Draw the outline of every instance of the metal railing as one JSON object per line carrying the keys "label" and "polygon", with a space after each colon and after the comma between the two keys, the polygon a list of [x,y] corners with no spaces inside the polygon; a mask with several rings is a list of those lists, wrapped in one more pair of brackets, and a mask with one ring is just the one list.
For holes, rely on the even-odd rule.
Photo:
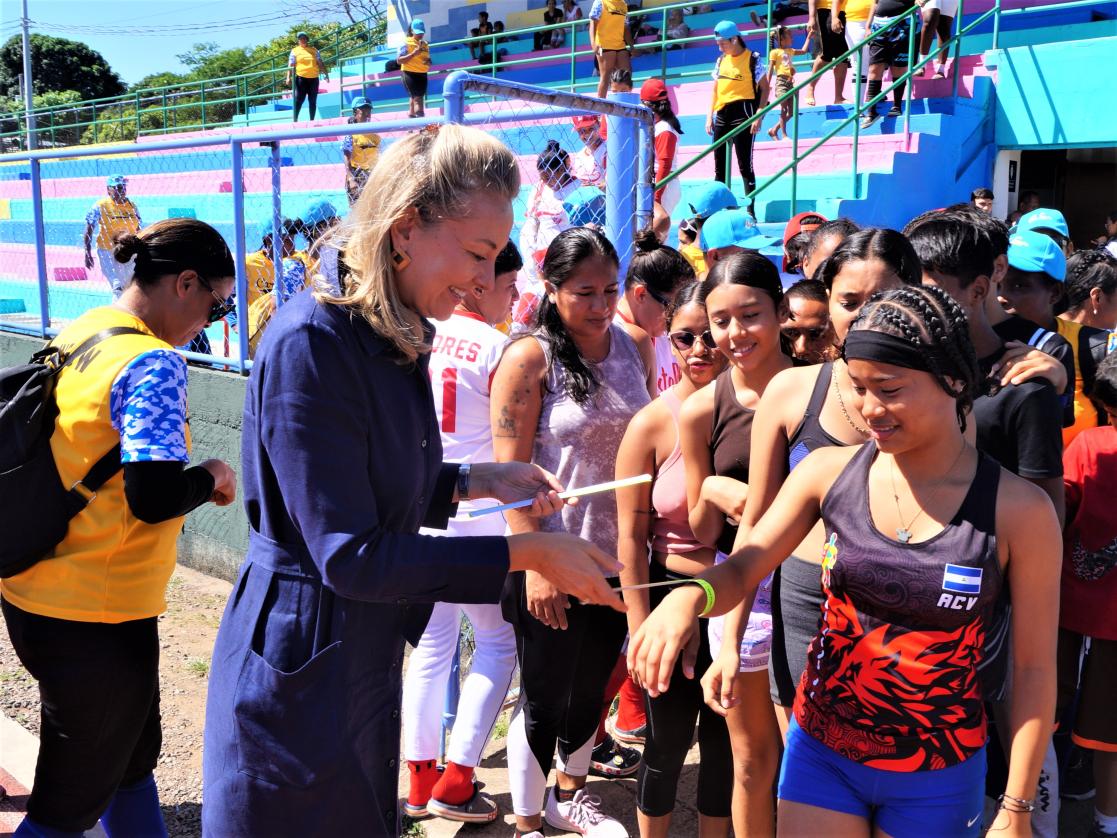
{"label": "metal railing", "polygon": [[[733,141],[741,132],[753,130],[771,112],[789,100],[792,106],[792,154],[789,162],[746,194],[746,201],[751,201],[789,172],[791,176],[790,215],[797,215],[798,170],[802,161],[827,143],[852,123],[853,127],[852,155],[850,175],[852,198],[861,198],[858,164],[858,153],[861,118],[900,86],[906,84],[903,129],[905,144],[910,143],[910,121],[914,79],[944,48],[952,52],[952,97],[957,100],[961,69],[959,65],[963,39],[992,16],[993,22],[992,49],[998,48],[1002,15],[1014,15],[1098,5],[1097,0],[1075,0],[1002,10],[1002,0],[994,0],[993,6],[964,25],[964,0],[960,0],[955,19],[956,33],[944,44],[931,48],[925,58],[916,62],[916,44],[919,33],[920,6],[914,6],[885,25],[867,35],[864,39],[793,87],[784,95],[770,100],[766,106],[657,183],[657,190],[679,177],[709,155],[719,153],[727,155],[725,169],[728,182],[732,168]],[[854,79],[855,98],[853,112],[816,141],[805,151],[799,152],[799,92],[805,87],[811,86],[836,66],[856,54],[862,55],[870,42],[886,32],[901,27],[906,20],[910,22],[908,37],[908,70],[868,101],[862,102],[862,84],[863,66]],[[768,20],[771,20],[772,0],[768,0]]]}

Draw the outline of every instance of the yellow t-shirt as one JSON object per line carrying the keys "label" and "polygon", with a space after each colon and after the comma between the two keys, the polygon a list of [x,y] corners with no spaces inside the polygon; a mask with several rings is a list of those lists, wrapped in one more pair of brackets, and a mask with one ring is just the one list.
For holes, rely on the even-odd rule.
{"label": "yellow t-shirt", "polygon": [[312,79],[318,78],[320,74],[319,65],[319,52],[316,48],[297,46],[290,51],[289,66],[294,66],[296,75],[303,78]]}
{"label": "yellow t-shirt", "polygon": [[756,93],[751,64],[753,52],[747,48],[737,56],[722,54],[719,58],[712,77],[716,80],[716,96],[713,108],[714,112],[720,111],[723,107],[734,101],[755,99]]}
{"label": "yellow t-shirt", "polygon": [[867,21],[873,0],[847,0],[842,9],[845,14],[846,22],[860,22]]}
{"label": "yellow t-shirt", "polygon": [[683,245],[678,249],[681,254],[693,268],[697,277],[701,278],[707,271],[707,267],[703,252],[699,246],[693,244]]}
{"label": "yellow t-shirt", "polygon": [[98,225],[99,230],[96,240],[96,248],[103,250],[111,250],[113,246],[113,238],[121,232],[136,233],[140,228],[140,220],[137,209],[130,199],[126,199],[124,203],[116,203],[111,197],[106,197],[96,202],[88,218]]}
{"label": "yellow t-shirt", "polygon": [[780,48],[771,50],[769,57],[769,66],[774,68],[777,75],[782,77],[793,78],[795,74],[793,63],[792,65],[793,56],[790,51]]}
{"label": "yellow t-shirt", "polygon": [[248,295],[247,303],[249,307],[261,296],[271,291],[274,286],[275,278],[274,266],[269,254],[263,250],[260,250],[249,254],[245,258],[246,276]]}
{"label": "yellow t-shirt", "polygon": [[1081,432],[1098,426],[1098,414],[1097,409],[1085,393],[1085,384],[1080,361],[1080,335],[1082,324],[1061,318],[1056,318],[1058,334],[1068,341],[1072,347],[1075,375],[1073,400],[1074,412],[1074,425],[1062,429],[1064,448]]}
{"label": "yellow t-shirt", "polygon": [[408,60],[399,62],[401,70],[409,72],[428,73],[431,65],[428,43],[412,35],[406,39],[405,54],[413,52],[418,46],[419,52]]}
{"label": "yellow t-shirt", "polygon": [[[0,583],[3,598],[24,611],[53,618],[86,622],[115,623],[156,616],[165,610],[165,587],[174,569],[182,517],[152,525],[134,518],[125,496],[123,472],[118,472],[98,490],[95,499],[71,520],[65,537],[48,558]],[[156,349],[173,350],[169,344],[154,336],[140,319],[115,307],[100,307],[87,312],[65,328],[53,343],[71,349],[93,334],[112,326],[130,326],[145,333],[120,335],[105,340],[59,374],[55,393],[59,414],[50,443],[62,484],[69,487],[86,475],[92,465],[121,440],[121,431],[112,425],[111,390],[118,375],[138,356]],[[190,451],[189,424],[184,427],[184,445]]]}
{"label": "yellow t-shirt", "polygon": [[596,32],[596,46],[603,49],[616,50],[625,49],[626,43],[624,35],[627,12],[627,2],[623,0],[601,0],[601,16],[597,19]]}
{"label": "yellow t-shirt", "polygon": [[832,4],[831,0],[817,0],[816,5],[816,10],[820,10],[824,9],[829,10]]}
{"label": "yellow t-shirt", "polygon": [[349,159],[349,167],[356,170],[371,170],[377,161],[382,137],[376,134],[352,135]]}

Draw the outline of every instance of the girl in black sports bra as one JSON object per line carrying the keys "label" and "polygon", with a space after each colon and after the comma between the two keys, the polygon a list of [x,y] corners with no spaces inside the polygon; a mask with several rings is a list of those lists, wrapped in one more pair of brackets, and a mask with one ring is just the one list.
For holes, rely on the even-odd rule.
{"label": "girl in black sports bra", "polygon": [[[961,308],[939,288],[910,286],[871,299],[848,334],[842,351],[855,392],[851,416],[871,433],[863,446],[816,450],[799,465],[729,561],[700,575],[712,592],[691,583],[674,590],[643,624],[629,645],[629,667],[653,696],[666,687],[679,651],[689,647],[697,615],[718,614],[740,599],[749,604],[758,584],[820,520],[827,535],[822,567],[823,617],[797,697],[779,787],[780,834],[886,834],[894,838],[977,836],[981,830],[986,722],[979,677],[991,607],[1005,584],[1024,619],[1013,623],[1012,724],[1008,784],[989,832],[1019,838],[1030,834],[1038,777],[1054,714],[1055,649],[1057,629],[1059,525],[1049,498],[1037,487],[999,468],[964,439],[966,420],[983,380]],[[718,683],[713,685],[729,705],[735,697]]]}

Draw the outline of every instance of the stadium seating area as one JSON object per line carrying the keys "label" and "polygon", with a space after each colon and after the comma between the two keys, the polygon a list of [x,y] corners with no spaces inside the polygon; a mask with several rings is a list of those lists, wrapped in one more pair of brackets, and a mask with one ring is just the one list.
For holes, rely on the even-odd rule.
{"label": "stadium seating area", "polygon": [[[795,188],[795,211],[814,209],[826,215],[899,224],[921,210],[967,198],[970,189],[989,183],[997,147],[993,142],[997,70],[985,65],[992,38],[992,20],[965,41],[956,101],[950,80],[921,79],[915,84],[909,134],[904,133],[902,119],[882,119],[860,135],[857,179],[849,171],[854,148],[851,125],[803,162]],[[127,175],[129,192],[145,222],[188,213],[212,223],[231,240],[233,212],[228,149],[220,146],[177,152],[145,151],[144,146],[170,137],[143,137],[131,155],[51,161],[42,167],[51,315],[64,320],[108,298],[108,288],[96,268],[87,272],[82,265],[82,235],[91,203],[104,195],[105,176],[117,173]],[[29,317],[39,310],[29,176],[26,164],[0,164],[0,314],[24,311]],[[341,155],[336,138],[284,142],[281,147],[282,207],[284,215],[297,218],[314,201],[329,199],[341,212],[347,206]],[[406,115],[406,101],[396,73],[360,73],[383,64],[386,53],[350,58],[321,88],[318,125],[343,124],[349,102],[361,94],[373,101],[373,121],[396,120]],[[709,71],[716,55],[713,37],[667,52],[667,74],[684,131],[678,163],[685,163],[708,145],[704,124],[710,98]],[[1098,1],[1094,5],[1003,17],[1000,32],[1000,49],[1114,36],[1115,3]],[[269,148],[246,147],[245,205],[249,249],[258,247],[263,225],[270,222],[272,208]],[[581,146],[571,126],[565,123],[546,126],[510,123],[494,131],[513,148],[534,180],[534,157],[547,137],[557,139],[571,152]],[[800,102],[799,146],[802,151],[851,113],[849,106],[835,106],[830,74],[818,85],[816,108]],[[564,50],[537,54],[554,59],[501,70],[501,77],[564,90],[570,84],[569,44]],[[788,174],[768,186],[756,200],[756,215],[766,232],[777,236],[792,213],[792,180]],[[220,131],[259,132],[290,124],[291,100],[284,96],[249,111],[240,125]],[[791,141],[771,142],[762,131],[756,143],[755,166],[760,183],[791,161]],[[746,26],[750,6],[690,16],[691,35],[710,35],[715,22],[728,16]],[[432,51],[435,70],[476,68],[465,45]],[[711,157],[686,172],[677,218],[685,216],[687,185],[712,176]],[[658,52],[635,58],[633,72],[637,81],[660,72],[662,57]],[[432,75],[427,116],[437,114],[443,73]],[[531,36],[502,44],[512,59],[531,53]],[[990,8],[991,0],[966,3],[966,19]],[[593,81],[589,59],[578,63],[579,82]],[[750,48],[763,53],[763,33],[748,40]],[[1026,0],[1005,0],[1004,9],[1032,5]],[[799,58],[800,80],[809,69],[809,57]],[[734,187],[742,190],[734,170]],[[775,123],[772,113],[763,128]]]}

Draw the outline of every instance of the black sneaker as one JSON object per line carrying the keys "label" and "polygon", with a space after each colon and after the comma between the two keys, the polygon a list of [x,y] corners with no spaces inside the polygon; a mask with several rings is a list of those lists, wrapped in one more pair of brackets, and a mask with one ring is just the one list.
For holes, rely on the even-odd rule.
{"label": "black sneaker", "polygon": [[589,773],[595,776],[606,778],[618,778],[631,776],[637,772],[641,756],[638,750],[620,745],[607,733],[605,737],[592,751]]}
{"label": "black sneaker", "polygon": [[860,124],[861,129],[868,129],[876,122],[879,117],[875,110],[870,110],[864,114]]}
{"label": "black sneaker", "polygon": [[1093,770],[1093,756],[1092,751],[1074,746],[1068,757],[1067,763],[1060,781],[1059,793],[1061,798],[1078,801],[1092,799],[1096,793]]}
{"label": "black sneaker", "polygon": [[891,109],[887,112],[886,117],[893,118],[900,117],[902,114],[902,109],[897,105],[893,105]]}

